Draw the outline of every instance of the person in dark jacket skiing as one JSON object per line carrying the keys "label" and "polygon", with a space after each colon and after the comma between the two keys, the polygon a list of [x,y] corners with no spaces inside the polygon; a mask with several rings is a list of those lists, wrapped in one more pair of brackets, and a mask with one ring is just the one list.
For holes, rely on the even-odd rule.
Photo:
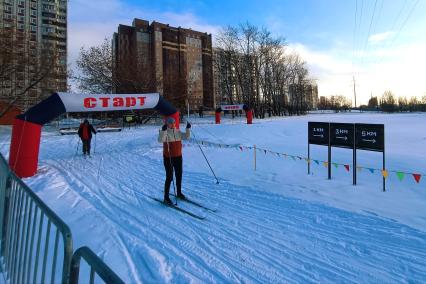
{"label": "person in dark jacket skiing", "polygon": [[96,131],[86,118],[82,124],[81,122],[78,132],[78,134],[82,141],[83,149],[83,154],[86,155],[86,154],[90,156],[91,141],[92,137],[92,133],[96,134]]}
{"label": "person in dark jacket skiing", "polygon": [[190,138],[190,131],[191,125],[188,121],[185,133],[178,130],[175,125],[175,119],[171,117],[168,117],[165,126],[164,124],[159,132],[158,142],[163,143],[163,160],[164,166],[166,173],[166,178],[164,186],[164,203],[173,204],[169,197],[169,193],[170,185],[173,179],[173,168],[175,172],[177,193],[177,198],[184,199],[186,198],[182,192],[181,188],[182,176],[182,140],[186,140]]}

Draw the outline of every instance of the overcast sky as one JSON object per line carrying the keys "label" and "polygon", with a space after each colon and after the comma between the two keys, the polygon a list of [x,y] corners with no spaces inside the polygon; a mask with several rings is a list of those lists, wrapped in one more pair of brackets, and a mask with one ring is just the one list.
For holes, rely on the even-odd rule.
{"label": "overcast sky", "polygon": [[369,97],[383,94],[386,89],[398,96],[426,96],[426,0],[278,0],[246,1],[222,0],[200,1],[194,0],[181,1],[91,0],[69,0],[69,60],[72,64],[78,55],[79,49],[83,46],[87,47],[100,44],[105,37],[111,37],[116,30],[119,24],[131,25],[133,18],[156,21],[210,33],[214,36],[223,26],[230,25],[234,26],[247,21],[260,27],[267,27],[274,35],[284,37],[289,49],[297,50],[308,64],[311,77],[317,80],[320,96],[344,95],[353,100],[353,79],[355,75],[357,94],[357,103],[366,103]]}

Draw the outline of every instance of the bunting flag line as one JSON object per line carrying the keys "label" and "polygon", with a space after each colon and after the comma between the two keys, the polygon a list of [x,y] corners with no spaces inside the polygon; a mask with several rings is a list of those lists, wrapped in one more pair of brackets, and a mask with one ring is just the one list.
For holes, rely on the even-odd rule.
{"label": "bunting flag line", "polygon": [[[281,153],[273,151],[267,149],[263,149],[255,147],[239,145],[222,144],[205,141],[190,139],[187,143],[183,144],[183,147],[189,147],[193,143],[200,144],[204,146],[212,147],[225,148],[233,148],[238,150],[244,151],[244,149],[248,150],[253,149],[263,151],[265,155],[268,154],[277,155],[278,157],[283,156],[286,158],[291,157],[293,161],[300,160],[305,160],[308,164],[312,164],[313,162],[319,166],[321,162],[326,169],[329,165],[328,161],[317,160],[295,155],[290,155],[286,153]],[[399,181],[403,181],[406,175],[411,175],[417,184],[419,184],[424,174],[417,173],[413,173],[398,171],[386,170],[371,168],[360,166],[356,166],[356,170],[360,173],[363,169],[367,170],[372,174],[379,171],[384,178],[388,178],[390,173],[395,173]],[[340,166],[343,166],[347,172],[350,172],[350,168],[351,168],[349,164],[331,163],[336,169]]]}

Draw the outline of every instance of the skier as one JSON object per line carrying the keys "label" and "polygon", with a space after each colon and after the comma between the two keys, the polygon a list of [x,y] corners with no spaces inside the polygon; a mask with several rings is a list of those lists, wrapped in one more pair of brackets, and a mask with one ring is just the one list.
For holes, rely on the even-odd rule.
{"label": "skier", "polygon": [[166,178],[164,186],[164,203],[169,204],[173,204],[169,197],[169,193],[170,185],[173,179],[173,168],[175,172],[177,192],[177,198],[186,199],[181,189],[182,175],[182,140],[186,140],[190,138],[190,131],[191,125],[188,121],[186,127],[186,132],[184,133],[176,129],[175,123],[175,119],[171,117],[168,117],[165,126],[164,124],[159,132],[158,143],[163,143],[163,163],[165,168],[166,174]]}
{"label": "skier", "polygon": [[90,156],[90,146],[92,137],[92,133],[94,133],[96,135],[97,132],[89,122],[86,118],[82,124],[81,122],[78,132],[78,134],[82,141],[83,149],[83,154],[86,155],[86,154]]}

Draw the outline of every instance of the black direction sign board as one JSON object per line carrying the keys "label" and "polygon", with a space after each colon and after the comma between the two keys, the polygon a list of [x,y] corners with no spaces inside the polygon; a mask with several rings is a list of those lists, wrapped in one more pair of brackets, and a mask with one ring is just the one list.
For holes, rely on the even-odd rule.
{"label": "black direction sign board", "polygon": [[308,122],[308,144],[324,145],[328,146],[329,144],[329,123],[321,122]]}
{"label": "black direction sign board", "polygon": [[353,148],[354,144],[354,124],[346,123],[330,123],[330,142],[331,146],[337,147],[348,148]]}
{"label": "black direction sign board", "polygon": [[384,152],[384,124],[355,124],[356,132],[356,149],[368,150],[373,151]]}

